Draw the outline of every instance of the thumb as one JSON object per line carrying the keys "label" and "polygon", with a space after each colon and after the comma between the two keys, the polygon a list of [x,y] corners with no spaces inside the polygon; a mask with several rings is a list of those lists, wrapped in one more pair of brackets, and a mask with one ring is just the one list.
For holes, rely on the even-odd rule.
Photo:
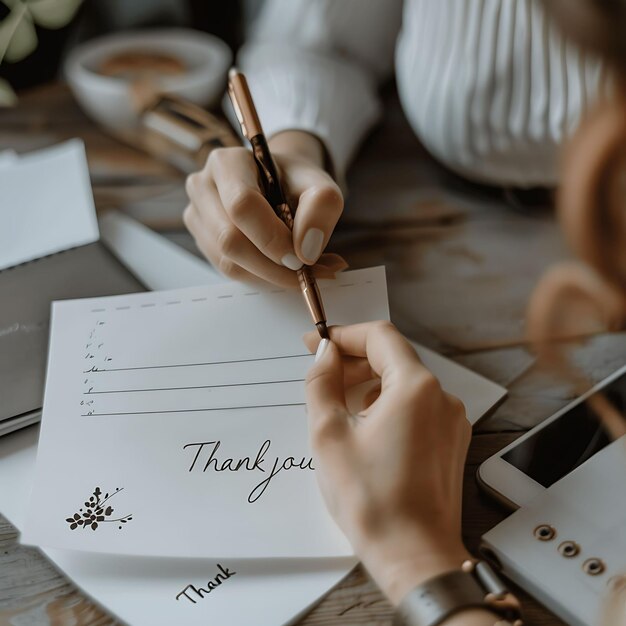
{"label": "thumb", "polygon": [[348,425],[348,411],[345,398],[343,367],[343,363],[337,346],[328,339],[322,339],[317,350],[315,363],[308,373],[306,381],[306,394],[309,419],[309,428],[314,447],[318,447],[324,440],[340,438],[347,433]]}

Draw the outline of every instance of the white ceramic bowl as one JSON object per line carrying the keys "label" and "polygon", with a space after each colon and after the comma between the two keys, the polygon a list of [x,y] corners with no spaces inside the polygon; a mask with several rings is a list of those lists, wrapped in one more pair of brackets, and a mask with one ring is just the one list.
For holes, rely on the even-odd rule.
{"label": "white ceramic bowl", "polygon": [[133,106],[129,82],[123,78],[101,75],[97,70],[103,60],[113,55],[132,51],[152,52],[174,56],[184,62],[188,70],[180,75],[162,77],[157,80],[157,85],[165,92],[176,94],[202,106],[211,106],[223,95],[227,72],[232,60],[232,55],[228,46],[220,39],[208,34],[188,29],[176,28],[130,32],[110,35],[89,41],[75,48],[67,57],[64,68],[66,78],[74,95],[87,114],[100,124],[113,130],[130,130],[137,124],[137,114]]}

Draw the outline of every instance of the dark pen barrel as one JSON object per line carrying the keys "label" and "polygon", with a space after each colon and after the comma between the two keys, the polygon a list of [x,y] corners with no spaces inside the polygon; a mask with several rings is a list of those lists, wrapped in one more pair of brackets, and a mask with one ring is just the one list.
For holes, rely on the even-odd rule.
{"label": "dark pen barrel", "polygon": [[[245,77],[233,67],[229,73],[229,83],[228,92],[243,133],[250,143],[257,167],[264,194],[276,214],[290,230],[293,230],[294,220],[293,213],[287,201],[279,180],[278,171],[262,129]],[[306,266],[297,271],[300,287],[314,323],[321,337],[329,339],[325,313],[320,292],[310,267]]]}
{"label": "dark pen barrel", "polygon": [[288,227],[291,231],[293,228],[293,215],[286,199],[278,178],[278,172],[275,163],[264,135],[256,135],[250,139],[252,149],[259,172],[265,196],[277,215]]}

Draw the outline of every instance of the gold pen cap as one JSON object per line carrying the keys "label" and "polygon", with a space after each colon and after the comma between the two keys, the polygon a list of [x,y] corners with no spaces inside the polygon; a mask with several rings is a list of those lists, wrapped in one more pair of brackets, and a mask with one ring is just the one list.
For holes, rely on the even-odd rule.
{"label": "gold pen cap", "polygon": [[243,134],[249,141],[253,137],[262,133],[262,127],[254,106],[252,100],[249,88],[245,76],[234,67],[229,70],[228,79],[228,93]]}

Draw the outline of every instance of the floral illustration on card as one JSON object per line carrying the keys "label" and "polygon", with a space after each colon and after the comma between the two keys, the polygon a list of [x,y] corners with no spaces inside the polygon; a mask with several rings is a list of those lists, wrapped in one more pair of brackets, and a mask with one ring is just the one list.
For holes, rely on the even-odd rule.
{"label": "floral illustration on card", "polygon": [[97,530],[103,523],[117,523],[118,529],[122,529],[124,524],[132,520],[132,514],[128,514],[120,517],[113,517],[114,510],[109,501],[120,493],[124,489],[118,487],[111,493],[102,494],[100,487],[96,487],[89,498],[79,510],[70,517],[65,520],[69,525],[69,529],[74,530],[80,527],[84,529],[89,528],[93,531]]}

